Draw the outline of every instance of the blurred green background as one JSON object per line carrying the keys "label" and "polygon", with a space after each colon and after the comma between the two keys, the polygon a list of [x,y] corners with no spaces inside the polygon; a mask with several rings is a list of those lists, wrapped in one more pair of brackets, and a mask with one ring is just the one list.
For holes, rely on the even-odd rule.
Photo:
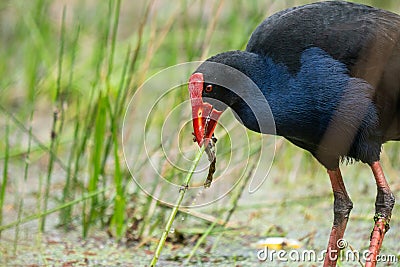
{"label": "blurred green background", "polygon": [[[2,0],[0,6],[0,262],[5,265],[33,265],[71,264],[136,266],[147,264],[164,226],[169,207],[143,193],[134,182],[126,166],[122,149],[123,143],[134,145],[144,137],[139,135],[121,137],[125,112],[130,99],[147,78],[161,70],[180,63],[201,60],[220,52],[245,48],[251,33],[264,18],[282,9],[315,1],[284,1],[280,0],[246,1],[183,0],[179,1],[65,0]],[[311,156],[278,137],[276,144],[275,158],[267,180],[255,194],[249,194],[244,179],[225,198],[215,203],[191,210],[182,210],[167,243],[161,266],[178,265],[193,251],[192,264],[205,265],[258,265],[255,244],[259,239],[270,236],[282,236],[301,240],[305,248],[324,250],[333,218],[331,189],[325,170]],[[342,167],[346,184],[354,205],[345,238],[355,249],[366,249],[373,223],[375,187],[369,168],[361,163]],[[384,146],[382,162],[395,195],[399,200],[400,144],[389,143]],[[400,211],[396,203],[390,229],[381,252],[400,256]],[[246,158],[246,152],[223,149],[232,143],[223,137],[218,145],[219,169],[228,162],[232,153],[237,163]],[[141,166],[133,175],[149,181],[153,179],[144,151],[137,147],[135,162]],[[400,13],[399,1],[361,0],[356,1]],[[160,161],[158,166],[166,178],[179,184],[180,172]],[[167,97],[173,106],[188,99],[185,85]],[[161,111],[147,125],[150,132],[159,132],[165,120]],[[190,125],[183,126],[181,117],[171,121],[183,129],[184,142],[191,145]],[[128,122],[132,125],[142,125],[145,119],[137,109]],[[237,169],[220,175],[224,177],[235,177],[243,172]],[[173,141],[167,148],[178,154],[179,149]],[[162,193],[163,188],[153,183],[151,190]],[[213,194],[205,191],[201,197],[214,198]],[[149,154],[156,157],[160,150],[154,149]],[[217,130],[217,136],[224,136],[223,130]],[[238,124],[232,119],[229,126]]]}

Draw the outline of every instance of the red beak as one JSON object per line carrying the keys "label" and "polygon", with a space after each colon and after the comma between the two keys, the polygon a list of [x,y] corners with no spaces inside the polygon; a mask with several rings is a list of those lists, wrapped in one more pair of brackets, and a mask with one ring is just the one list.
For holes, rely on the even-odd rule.
{"label": "red beak", "polygon": [[222,113],[222,111],[215,110],[212,105],[208,103],[204,103],[202,97],[203,87],[204,81],[202,73],[194,73],[189,80],[189,90],[191,102],[194,133],[195,139],[200,147],[205,141],[205,145],[207,145],[212,136],[216,126],[218,120]]}

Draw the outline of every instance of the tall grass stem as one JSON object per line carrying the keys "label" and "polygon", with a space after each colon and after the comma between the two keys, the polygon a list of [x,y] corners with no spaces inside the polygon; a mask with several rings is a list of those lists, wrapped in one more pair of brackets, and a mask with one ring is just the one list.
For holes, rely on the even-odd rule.
{"label": "tall grass stem", "polygon": [[184,184],[183,185],[179,190],[179,195],[175,205],[174,206],[169,217],[164,230],[160,239],[154,255],[150,265],[152,267],[156,266],[156,264],[158,260],[162,250],[167,237],[169,233],[177,213],[185,194],[187,190],[193,174],[201,158],[201,157],[205,150],[206,146],[202,146],[196,155],[191,167],[188,172],[185,178]]}

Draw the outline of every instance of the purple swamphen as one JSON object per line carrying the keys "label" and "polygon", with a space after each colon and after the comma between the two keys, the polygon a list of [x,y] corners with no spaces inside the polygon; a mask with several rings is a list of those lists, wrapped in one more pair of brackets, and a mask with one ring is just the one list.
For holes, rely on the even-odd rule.
{"label": "purple swamphen", "polygon": [[[294,144],[308,151],[326,168],[330,178],[334,197],[334,221],[328,243],[324,266],[336,266],[339,248],[337,243],[343,236],[353,204],[345,188],[339,166],[341,160],[360,161],[369,165],[375,178],[377,187],[375,223],[371,236],[368,258],[365,267],[375,266],[384,236],[387,231],[395,201],[379,162],[382,144],[390,140],[400,140],[400,16],[387,11],[364,5],[341,1],[327,1],[287,9],[272,15],[261,23],[252,34],[245,51],[230,51],[213,56],[202,63],[190,78],[189,85],[195,139],[200,146],[207,143],[212,136],[219,116],[229,106],[243,125],[254,131],[282,136]],[[275,127],[271,131],[271,124],[262,122],[271,110]],[[251,82],[238,77],[234,70],[247,77]]]}

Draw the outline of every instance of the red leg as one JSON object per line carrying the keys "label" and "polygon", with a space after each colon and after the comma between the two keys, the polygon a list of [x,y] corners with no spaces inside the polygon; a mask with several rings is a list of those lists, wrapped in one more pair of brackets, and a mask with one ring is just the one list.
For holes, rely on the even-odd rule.
{"label": "red leg", "polygon": [[339,254],[338,241],[343,237],[346,227],[350,212],[353,206],[353,204],[348,195],[343,181],[341,173],[339,168],[333,170],[328,170],[329,175],[333,191],[334,197],[334,221],[329,240],[328,244],[327,253],[324,262],[324,267],[332,267],[336,266],[337,259]]}
{"label": "red leg", "polygon": [[369,253],[366,263],[365,267],[372,267],[376,266],[377,256],[379,253],[384,237],[385,233],[389,230],[389,223],[394,205],[395,201],[394,197],[385,178],[383,171],[379,162],[377,161],[373,163],[372,162],[371,167],[376,181],[377,187],[377,195],[376,199],[375,206],[376,211],[374,216],[375,224],[374,228],[371,234],[371,238],[370,242]]}

